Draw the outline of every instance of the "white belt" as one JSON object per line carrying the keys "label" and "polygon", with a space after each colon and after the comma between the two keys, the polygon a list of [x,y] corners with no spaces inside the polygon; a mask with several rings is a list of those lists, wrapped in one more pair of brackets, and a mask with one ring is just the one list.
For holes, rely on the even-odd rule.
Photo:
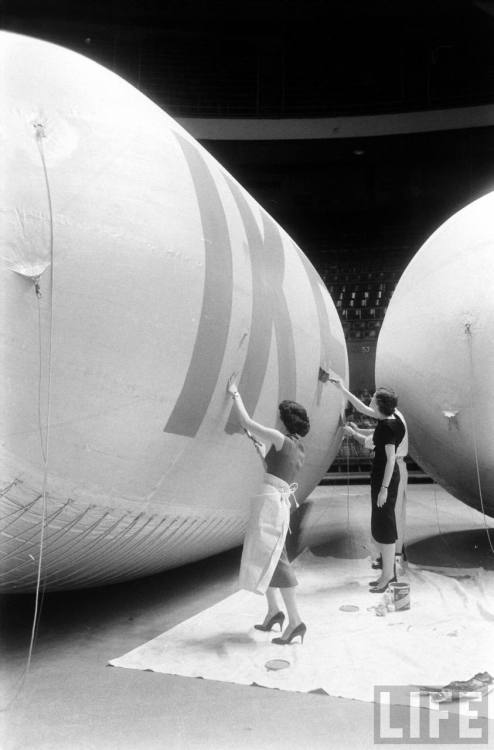
{"label": "white belt", "polygon": [[296,505],[298,508],[298,504],[296,500],[295,493],[298,488],[298,484],[296,483],[289,484],[285,481],[273,475],[266,473],[264,477],[264,482],[272,486],[282,494],[282,499],[289,502],[291,496],[293,497]]}

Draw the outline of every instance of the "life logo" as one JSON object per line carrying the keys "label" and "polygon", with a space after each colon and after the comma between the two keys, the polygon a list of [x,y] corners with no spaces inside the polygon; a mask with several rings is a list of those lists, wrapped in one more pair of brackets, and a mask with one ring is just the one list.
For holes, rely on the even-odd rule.
{"label": "life logo", "polygon": [[488,744],[490,696],[486,689],[457,691],[450,694],[443,692],[423,691],[412,686],[380,685],[374,687],[374,744],[453,744],[483,745]]}

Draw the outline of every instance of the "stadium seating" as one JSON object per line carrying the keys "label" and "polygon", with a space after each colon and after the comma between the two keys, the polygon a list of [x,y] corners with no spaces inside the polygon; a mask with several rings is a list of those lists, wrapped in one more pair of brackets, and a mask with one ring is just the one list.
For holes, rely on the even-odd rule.
{"label": "stadium seating", "polygon": [[403,268],[399,255],[391,265],[387,256],[385,265],[373,256],[371,263],[368,259],[357,265],[354,259],[351,263],[340,262],[323,266],[319,270],[326,284],[338,311],[347,340],[364,339],[376,339],[393,292]]}

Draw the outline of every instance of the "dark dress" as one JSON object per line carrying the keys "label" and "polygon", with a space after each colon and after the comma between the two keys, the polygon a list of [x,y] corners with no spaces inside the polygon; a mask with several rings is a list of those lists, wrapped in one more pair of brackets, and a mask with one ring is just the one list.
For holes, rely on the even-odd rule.
{"label": "dark dress", "polygon": [[[265,457],[266,472],[275,476],[291,485],[296,475],[303,464],[305,456],[305,450],[299,436],[295,434],[286,435],[282,448],[277,452],[273,445]],[[298,583],[287,556],[286,546],[284,546],[281,555],[270,582],[269,587],[284,588],[295,587]]]}
{"label": "dark dress", "polygon": [[393,417],[379,421],[373,435],[375,451],[371,475],[371,501],[372,505],[371,524],[372,535],[377,543],[390,544],[398,539],[395,515],[395,506],[400,478],[400,474],[396,461],[388,489],[386,502],[380,509],[377,505],[378,494],[381,488],[387,461],[385,446],[391,444],[397,448],[405,434],[405,427],[402,420],[396,415]]}

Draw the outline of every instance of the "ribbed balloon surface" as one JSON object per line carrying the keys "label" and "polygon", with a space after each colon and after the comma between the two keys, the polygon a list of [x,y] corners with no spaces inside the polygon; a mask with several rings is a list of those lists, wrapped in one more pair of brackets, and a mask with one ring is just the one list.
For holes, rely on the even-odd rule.
{"label": "ribbed balloon surface", "polygon": [[392,297],[378,341],[376,369],[376,385],[390,385],[398,391],[400,406],[408,421],[410,437],[410,453],[425,471],[457,498],[489,515],[494,515],[494,356],[494,193],[490,193],[458,212],[442,225],[421,248],[404,272]]}
{"label": "ribbed balloon surface", "polygon": [[310,492],[334,458],[340,439],[341,400],[335,389],[318,381],[319,367],[334,369],[346,378],[348,368],[344,335],[334,306],[318,274],[287,234],[198,143],[161,109],[119,77],[77,53],[37,40],[2,32],[1,189],[2,406],[0,475],[2,491],[1,590],[28,591],[36,585],[42,518],[45,522],[41,579],[49,589],[94,585],[144,575],[209,555],[241,543],[251,495],[259,485],[263,469],[252,443],[238,430],[225,389],[229,375],[236,370],[247,407],[260,421],[274,425],[279,400],[290,397],[306,405],[313,427],[306,441],[308,459],[300,480],[300,500]]}

